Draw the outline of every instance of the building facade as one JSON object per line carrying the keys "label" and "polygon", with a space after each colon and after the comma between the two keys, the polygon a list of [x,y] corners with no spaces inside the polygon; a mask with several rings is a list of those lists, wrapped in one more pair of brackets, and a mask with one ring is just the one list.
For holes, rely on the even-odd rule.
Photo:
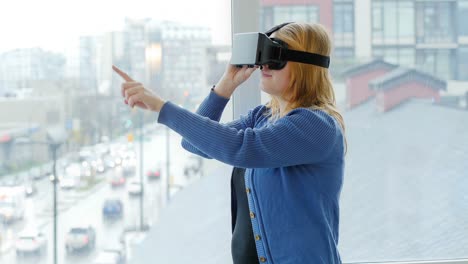
{"label": "building facade", "polygon": [[468,81],[468,28],[468,0],[450,0],[446,1],[434,0],[421,1],[413,0],[338,0],[319,1],[311,0],[306,1],[288,0],[262,0],[260,30],[265,30],[283,22],[296,21],[318,22],[327,27],[333,37],[334,50],[332,56],[335,67],[344,62],[350,63],[375,58],[380,58],[391,63],[420,70],[444,79]]}
{"label": "building facade", "polygon": [[468,1],[462,0],[440,1],[436,0],[428,1],[404,0],[373,0],[371,4],[371,16],[372,56],[382,58],[389,62],[417,69],[437,76],[447,80],[468,80],[468,74],[466,61],[468,54],[468,45],[466,24],[468,24]]}

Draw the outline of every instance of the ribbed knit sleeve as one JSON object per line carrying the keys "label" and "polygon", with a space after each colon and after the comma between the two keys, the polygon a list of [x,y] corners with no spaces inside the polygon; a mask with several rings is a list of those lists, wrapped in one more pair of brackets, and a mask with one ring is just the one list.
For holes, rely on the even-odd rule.
{"label": "ribbed knit sleeve", "polygon": [[275,122],[260,128],[250,128],[240,129],[223,124],[181,108],[170,102],[166,102],[160,112],[158,122],[166,125],[178,133],[200,151],[208,156],[223,162],[237,167],[252,168],[282,167],[303,164],[312,164],[324,160],[328,155],[340,136],[339,130],[333,118],[322,111],[297,108]]}
{"label": "ribbed knit sleeve", "polygon": [[[218,95],[212,90],[210,93],[204,100],[199,107],[196,113],[201,116],[207,117],[214,121],[220,122],[219,121],[226,106],[229,101],[229,99],[222,97]],[[201,151],[192,144],[185,138],[183,138],[181,144],[183,148],[190,152],[201,156],[210,159],[211,157]],[[253,126],[253,124],[245,124],[252,118],[248,116],[246,117],[241,117],[241,118],[228,123],[225,125],[239,129],[244,129],[248,126]]]}

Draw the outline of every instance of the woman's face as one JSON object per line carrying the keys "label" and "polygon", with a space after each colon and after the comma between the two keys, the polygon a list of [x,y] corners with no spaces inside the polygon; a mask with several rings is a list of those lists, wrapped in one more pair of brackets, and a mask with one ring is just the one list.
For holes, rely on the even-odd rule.
{"label": "woman's face", "polygon": [[270,70],[266,64],[261,71],[261,86],[263,91],[273,96],[283,97],[284,93],[288,87],[290,82],[290,69],[288,62],[283,69],[279,70]]}

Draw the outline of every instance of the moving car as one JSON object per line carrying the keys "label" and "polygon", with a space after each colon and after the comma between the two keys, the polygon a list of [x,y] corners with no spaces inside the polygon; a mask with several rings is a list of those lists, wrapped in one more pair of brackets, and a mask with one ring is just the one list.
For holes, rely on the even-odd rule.
{"label": "moving car", "polygon": [[66,236],[65,242],[65,246],[67,253],[72,253],[79,250],[89,250],[94,249],[96,240],[95,229],[91,226],[74,226],[76,227],[71,227]]}
{"label": "moving car", "polygon": [[77,183],[76,179],[71,177],[64,177],[59,180],[59,184],[62,189],[67,190],[74,189],[76,187]]}
{"label": "moving car", "polygon": [[34,182],[30,181],[29,181],[24,184],[25,191],[25,195],[29,197],[32,196],[37,193],[37,188]]}
{"label": "moving car", "polygon": [[147,176],[148,180],[156,180],[160,179],[161,173],[160,174],[160,169],[156,168],[154,169],[152,169],[147,172]]}
{"label": "moving car", "polygon": [[135,175],[136,171],[136,159],[131,157],[123,160],[122,165],[123,172],[122,170],[122,172],[124,177],[130,177]]}
{"label": "moving car", "polygon": [[126,178],[119,174],[116,174],[111,177],[110,183],[113,188],[120,187],[126,184]]}
{"label": "moving car", "polygon": [[0,186],[0,223],[6,224],[10,224],[16,221],[16,220],[20,220],[24,218],[25,209],[26,205],[25,200],[25,191],[24,186],[11,186],[13,187],[5,186]]}
{"label": "moving car", "polygon": [[31,254],[40,255],[46,253],[47,247],[47,242],[46,238],[43,233],[36,230],[25,230],[20,233],[17,238],[15,244],[16,252],[17,256],[23,256],[27,254]]}
{"label": "moving car", "polygon": [[109,219],[122,218],[123,216],[123,204],[121,200],[117,199],[106,199],[103,205],[102,212],[103,216],[105,219]]}
{"label": "moving car", "polygon": [[142,191],[141,182],[138,180],[134,180],[130,181],[127,187],[127,192],[128,190],[129,195],[142,195]]}

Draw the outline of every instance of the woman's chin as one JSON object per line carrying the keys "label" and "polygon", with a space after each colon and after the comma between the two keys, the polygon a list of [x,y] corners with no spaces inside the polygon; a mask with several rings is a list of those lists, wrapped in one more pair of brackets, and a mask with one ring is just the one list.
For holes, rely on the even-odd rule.
{"label": "woman's chin", "polygon": [[269,85],[264,82],[266,81],[262,80],[260,83],[260,87],[263,92],[269,93],[270,89],[268,89]]}

